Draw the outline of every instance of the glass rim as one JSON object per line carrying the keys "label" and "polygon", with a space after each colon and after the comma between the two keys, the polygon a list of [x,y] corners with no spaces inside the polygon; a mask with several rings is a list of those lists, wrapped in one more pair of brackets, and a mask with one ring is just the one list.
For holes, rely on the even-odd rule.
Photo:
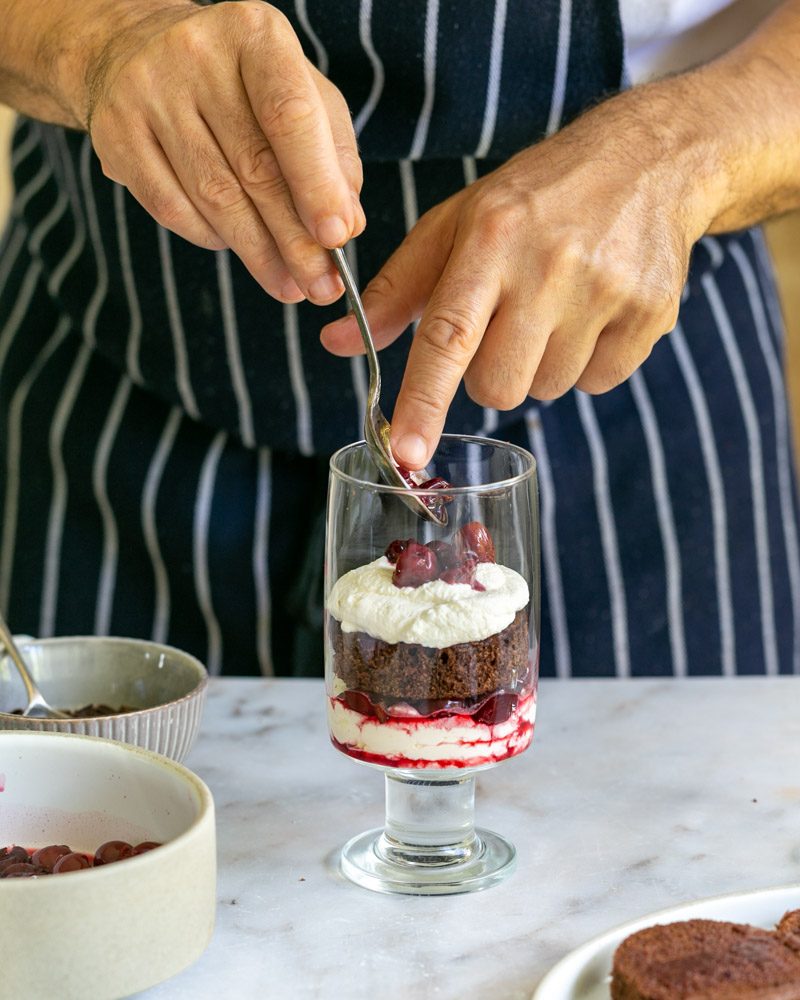
{"label": "glass rim", "polygon": [[[448,433],[441,435],[441,440],[458,441],[470,444],[490,445],[514,452],[528,462],[528,467],[516,475],[503,479],[477,485],[447,487],[447,494],[460,496],[504,489],[519,485],[535,475],[537,467],[536,458],[530,451],[513,443],[480,436]],[[338,479],[368,491],[393,495],[411,494],[415,496],[441,495],[441,490],[433,490],[392,485],[363,479],[345,472],[336,465],[337,461],[346,454],[356,450],[369,449],[364,438],[339,448],[329,459],[329,472]]]}

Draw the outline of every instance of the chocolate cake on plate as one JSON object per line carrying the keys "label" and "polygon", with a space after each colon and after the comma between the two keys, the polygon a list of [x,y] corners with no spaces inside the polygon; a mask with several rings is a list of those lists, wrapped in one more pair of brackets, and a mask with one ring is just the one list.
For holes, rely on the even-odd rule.
{"label": "chocolate cake on plate", "polygon": [[611,1000],[800,1000],[800,911],[795,910],[785,915],[775,931],[768,931],[748,925],[714,920],[698,919],[653,926],[632,934],[621,943],[614,956],[611,985]]}

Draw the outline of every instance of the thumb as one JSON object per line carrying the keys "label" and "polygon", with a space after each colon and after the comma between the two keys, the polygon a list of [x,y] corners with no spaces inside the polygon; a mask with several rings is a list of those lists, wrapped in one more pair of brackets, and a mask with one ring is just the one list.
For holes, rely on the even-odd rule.
{"label": "thumb", "polygon": [[[393,342],[412,322],[420,317],[445,267],[452,245],[452,238],[442,226],[440,217],[431,213],[420,220],[362,293],[362,301],[378,351]],[[364,353],[363,343],[354,315],[349,314],[323,327],[321,333],[321,342],[326,349],[337,356],[350,356]]]}

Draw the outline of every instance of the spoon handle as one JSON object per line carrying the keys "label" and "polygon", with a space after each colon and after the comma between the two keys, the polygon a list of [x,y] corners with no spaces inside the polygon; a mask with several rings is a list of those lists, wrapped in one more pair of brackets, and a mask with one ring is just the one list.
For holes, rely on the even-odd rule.
{"label": "spoon handle", "polygon": [[29,673],[3,617],[0,614],[0,640],[5,647],[8,654],[17,668],[19,672],[26,690],[27,698],[29,703],[34,702],[40,694]]}
{"label": "spoon handle", "polygon": [[381,384],[379,362],[369,326],[358,289],[342,248],[334,248],[330,252],[344,284],[348,300],[353,312],[366,350],[370,379],[370,395],[376,402],[379,396]]}

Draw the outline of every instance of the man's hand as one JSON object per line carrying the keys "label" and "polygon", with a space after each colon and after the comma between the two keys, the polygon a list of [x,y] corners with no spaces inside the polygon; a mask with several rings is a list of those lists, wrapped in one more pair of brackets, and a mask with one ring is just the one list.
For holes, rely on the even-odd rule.
{"label": "man's hand", "polygon": [[308,63],[288,21],[278,10],[260,1],[245,0],[205,7],[179,3],[153,12],[111,39],[88,68],[86,123],[105,175],[125,186],[159,223],[198,245],[216,249],[231,247],[255,278],[273,296],[286,302],[306,297],[319,304],[332,302],[344,290],[324,247],[340,246],[364,228],[364,217],[358,200],[363,177],[348,109],[340,92]]}
{"label": "man's hand", "polygon": [[[363,294],[378,347],[393,342],[414,318],[421,317],[392,419],[392,447],[399,462],[413,469],[423,467],[435,450],[451,400],[461,380],[475,402],[500,409],[514,408],[529,396],[551,400],[574,386],[596,394],[620,384],[646,359],[657,340],[674,327],[692,245],[706,232],[729,232],[800,204],[800,0],[787,0],[754,34],[730,53],[700,69],[623,93],[596,107],[561,132],[526,151],[425,215]],[[351,355],[363,350],[352,317],[325,327],[322,341],[334,354]]]}
{"label": "man's hand", "polygon": [[[625,380],[648,356],[655,342],[675,325],[691,246],[709,221],[701,215],[684,172],[663,155],[661,138],[645,129],[625,102],[610,101],[551,139],[536,145],[426,214],[366,290],[364,300],[378,347],[387,345],[421,314],[392,421],[392,445],[399,462],[416,469],[426,463],[438,442],[449,406],[463,376],[468,394],[479,404],[505,410],[521,404],[527,396],[551,400],[575,386],[597,394]],[[348,317],[325,328],[322,342],[335,354],[354,354],[361,348],[353,320]]]}

